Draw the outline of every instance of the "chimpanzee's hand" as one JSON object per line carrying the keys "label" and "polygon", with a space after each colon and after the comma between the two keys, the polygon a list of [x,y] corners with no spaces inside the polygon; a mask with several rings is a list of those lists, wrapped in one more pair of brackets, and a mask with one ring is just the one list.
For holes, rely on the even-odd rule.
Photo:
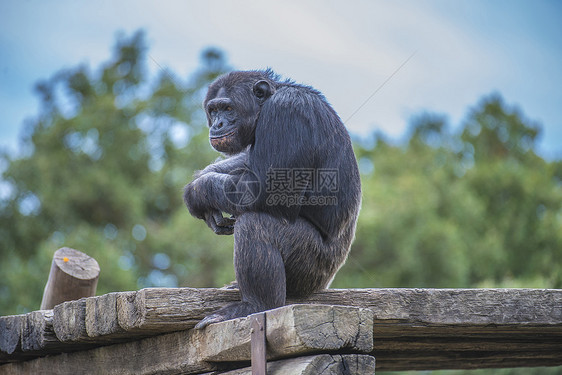
{"label": "chimpanzee's hand", "polygon": [[213,210],[205,213],[205,221],[210,228],[218,235],[229,235],[233,234],[234,228],[235,219],[233,217],[227,218],[223,217],[222,213],[217,210]]}
{"label": "chimpanzee's hand", "polygon": [[197,180],[197,179],[185,186],[184,191],[184,201],[191,215],[199,219],[206,220],[205,214],[210,210],[206,197],[206,192],[203,185],[202,180]]}
{"label": "chimpanzee's hand", "polygon": [[216,234],[223,235],[228,235],[233,234],[235,220],[233,217],[227,218],[223,217],[221,211],[211,205],[207,197],[207,187],[206,185],[208,177],[203,175],[188,184],[184,189],[184,201],[190,213],[195,217],[204,220],[207,224]]}

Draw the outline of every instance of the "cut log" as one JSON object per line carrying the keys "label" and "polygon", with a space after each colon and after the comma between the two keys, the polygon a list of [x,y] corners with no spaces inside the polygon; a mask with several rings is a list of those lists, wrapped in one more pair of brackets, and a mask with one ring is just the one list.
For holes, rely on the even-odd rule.
{"label": "cut log", "polygon": [[[250,359],[250,317],[209,325],[205,330],[182,331],[148,338],[132,342],[101,347],[69,354],[65,353],[17,363],[10,363],[0,367],[3,374],[22,374],[37,373],[70,374],[82,373],[86,368],[89,373],[147,374],[174,373],[196,374],[202,372],[235,367],[244,367]],[[302,306],[287,306],[266,312],[266,333],[268,344],[268,354],[271,360],[293,356],[343,350],[349,352],[372,351],[372,313],[367,310],[348,307],[330,306],[300,305]],[[220,361],[224,363],[211,362]]]}
{"label": "cut log", "polygon": [[83,297],[89,297],[95,295],[100,269],[96,260],[83,253],[73,249],[64,247],[56,251],[54,255],[48,280],[46,284],[41,304],[41,310],[53,309],[54,306],[65,301],[77,300]]}
{"label": "cut log", "polygon": [[53,325],[55,333],[59,340],[63,342],[88,342],[88,337],[85,322],[85,313],[86,299],[84,298],[78,300],[65,302],[59,304],[53,309],[54,313]]}
{"label": "cut log", "polygon": [[10,316],[6,316],[0,317],[0,363],[14,361],[20,360],[18,353],[21,353],[21,332],[24,316],[25,315],[14,315]]}
{"label": "cut log", "polygon": [[127,331],[119,325],[118,312],[118,298],[126,299],[130,296],[134,296],[136,292],[120,292],[118,293],[111,293],[95,297],[87,298],[85,305],[85,329],[90,341],[102,344],[105,343],[114,343],[123,339],[128,340],[132,338],[139,337],[132,333]]}
{"label": "cut log", "polygon": [[48,348],[52,353],[51,349],[55,350],[59,342],[54,332],[52,323],[53,315],[53,310],[41,310],[28,313],[23,321],[21,337],[21,341],[22,351],[40,351]]}
{"label": "cut log", "polygon": [[17,316],[16,320],[14,316],[0,318],[0,332],[1,341],[4,342],[0,362],[8,361],[25,360],[39,356],[55,353],[59,353],[65,348],[64,344],[61,344],[54,333],[52,322],[53,314],[53,310],[40,310]]}
{"label": "cut log", "polygon": [[6,316],[0,317],[0,355],[5,354],[13,354],[16,350],[21,348],[20,341],[22,324],[24,317],[23,315],[13,315],[11,316]]}

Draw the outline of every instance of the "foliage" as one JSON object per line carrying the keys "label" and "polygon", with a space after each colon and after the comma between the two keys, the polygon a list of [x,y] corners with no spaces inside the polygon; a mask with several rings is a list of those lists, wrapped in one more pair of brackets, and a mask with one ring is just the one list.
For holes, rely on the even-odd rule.
{"label": "foliage", "polygon": [[483,99],[470,113],[457,132],[451,132],[443,116],[424,114],[413,120],[408,139],[395,146],[381,135],[375,137],[374,148],[357,143],[356,152],[363,170],[363,204],[355,243],[348,264],[336,278],[335,286],[374,287],[562,287],[562,178],[560,161],[546,161],[536,154],[536,141],[541,128],[523,117],[519,109],[507,106],[497,93]]}
{"label": "foliage", "polygon": [[23,156],[3,154],[0,164],[6,166],[2,176],[3,187],[9,192],[0,202],[0,273],[5,276],[0,281],[0,314],[28,311],[38,308],[53,252],[59,247],[68,246],[84,251],[99,261],[102,271],[98,288],[99,293],[160,285],[188,285],[201,286],[230,281],[233,277],[231,262],[232,238],[218,238],[206,230],[204,224],[191,219],[183,207],[181,189],[197,168],[201,168],[217,157],[207,144],[204,118],[199,110],[206,84],[228,68],[221,52],[214,49],[204,50],[201,68],[184,83],[170,71],[163,71],[151,81],[144,65],[146,50],[143,33],[139,32],[129,38],[119,37],[111,60],[94,73],[86,66],[64,70],[36,86],[41,100],[41,112],[26,124],[22,137]]}

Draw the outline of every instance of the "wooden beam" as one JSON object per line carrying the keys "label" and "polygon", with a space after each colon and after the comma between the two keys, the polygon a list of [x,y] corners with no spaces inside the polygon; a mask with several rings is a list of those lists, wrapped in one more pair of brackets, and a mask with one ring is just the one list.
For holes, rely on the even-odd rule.
{"label": "wooden beam", "polygon": [[324,302],[338,301],[342,304],[366,307],[374,311],[374,349],[371,354],[377,358],[377,369],[389,371],[448,369],[462,369],[531,366],[562,366],[562,290],[505,289],[361,289],[347,293],[343,290],[330,290],[313,295],[307,301],[318,303],[318,299]]}
{"label": "wooden beam", "polygon": [[[147,374],[170,373],[180,373],[193,374],[232,366],[243,367],[250,359],[250,317],[210,325],[204,330],[182,331],[143,339],[137,341],[101,347],[83,351],[39,358],[25,362],[11,363],[0,366],[0,372],[7,375],[37,373],[70,374],[82,373],[86,368],[90,373]],[[372,314],[369,310],[337,306],[299,305],[301,306],[287,306],[266,312],[267,320],[266,335],[268,343],[268,354],[271,360],[287,357],[343,350],[349,352],[367,352],[372,350]]]}
{"label": "wooden beam", "polygon": [[[417,369],[452,368],[472,368],[530,366],[542,363],[549,366],[562,365],[562,290],[502,289],[351,289],[322,291],[306,299],[290,301],[300,303],[340,304],[369,308],[374,314],[374,348],[372,352],[381,368],[404,370],[404,364],[413,366]],[[53,329],[68,348],[63,350],[75,350],[85,344],[105,345],[125,340],[136,340],[140,337],[191,328],[206,315],[240,297],[237,290],[178,288],[167,289],[155,288],[131,292],[125,292],[64,303],[54,308]],[[11,327],[9,335],[0,336],[0,361],[8,361],[21,357],[6,354],[7,349],[20,341],[14,330],[19,318],[0,318],[0,326]],[[474,358],[473,362],[460,360],[464,356]]]}
{"label": "wooden beam", "polygon": [[119,326],[128,331],[139,331],[145,333],[171,331],[192,328],[207,315],[232,302],[240,301],[240,296],[238,290],[209,288],[200,289],[192,288],[145,288],[133,294],[120,295],[117,300],[117,305]]}
{"label": "wooden beam", "polygon": [[[334,351],[345,348],[351,350],[362,352],[371,352],[373,347],[372,324],[372,314],[369,310],[342,306],[316,305],[291,305],[266,312],[267,359],[273,359],[291,355],[303,355],[320,351]],[[207,337],[220,336],[227,328],[229,333],[216,342],[213,338],[210,344],[204,344],[205,348],[201,354],[203,360],[214,362],[229,362],[237,359],[249,361],[251,357],[251,317],[211,325],[206,329]]]}
{"label": "wooden beam", "polygon": [[[267,373],[270,375],[280,374],[303,375],[340,375],[344,374],[351,375],[370,375],[375,373],[375,358],[369,355],[353,354],[346,355],[328,354],[322,354],[320,355],[294,358],[269,362],[267,365]],[[245,368],[226,372],[221,372],[220,375],[253,375],[252,370],[249,366]],[[216,375],[217,371],[213,373],[208,373],[205,375]]]}

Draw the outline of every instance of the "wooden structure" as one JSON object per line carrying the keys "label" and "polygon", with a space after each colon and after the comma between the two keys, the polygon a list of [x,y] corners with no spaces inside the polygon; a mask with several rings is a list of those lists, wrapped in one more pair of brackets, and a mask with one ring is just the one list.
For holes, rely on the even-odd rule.
{"label": "wooden structure", "polygon": [[[267,342],[268,374],[372,374],[376,370],[405,370],[495,368],[562,365],[562,290],[501,289],[347,289],[322,291],[305,300],[290,300],[291,305],[266,312],[263,332]],[[61,303],[50,310],[37,311],[22,315],[0,317],[0,374],[73,374],[81,372],[127,374],[250,374],[251,341],[253,316],[212,325],[201,331],[190,330],[205,314],[240,298],[236,289],[151,288],[132,292],[113,293]]]}

